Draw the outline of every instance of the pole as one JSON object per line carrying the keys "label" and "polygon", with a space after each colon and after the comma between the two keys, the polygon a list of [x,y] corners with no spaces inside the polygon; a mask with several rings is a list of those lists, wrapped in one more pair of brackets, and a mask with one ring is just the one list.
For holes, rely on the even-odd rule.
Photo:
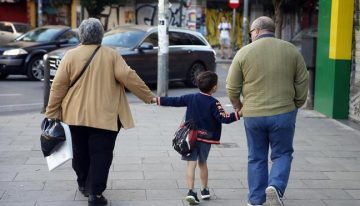
{"label": "pole", "polygon": [[244,0],[243,15],[243,46],[247,45],[249,41],[248,40],[249,36],[248,38],[248,10],[249,0]]}
{"label": "pole", "polygon": [[44,99],[42,113],[44,113],[46,112],[46,108],[48,104],[50,91],[50,86],[51,88],[50,81],[50,70],[47,58],[49,58],[48,57],[47,53],[43,58],[44,66]]}
{"label": "pole", "polygon": [[159,42],[158,51],[158,62],[157,95],[160,96],[167,96],[168,94],[168,67],[169,51],[168,47],[169,43],[168,31],[166,13],[168,10],[168,0],[159,0],[158,9],[159,7],[158,16],[158,38]]}
{"label": "pole", "polygon": [[235,52],[236,44],[236,39],[237,39],[235,35],[236,35],[236,31],[235,33],[236,29],[235,27],[236,21],[236,10],[234,7],[233,11],[232,22],[232,36],[233,46],[232,51],[230,55],[233,56],[234,50]]}
{"label": "pole", "polygon": [[43,25],[42,18],[42,0],[38,0],[38,7],[37,11],[38,15],[38,27],[42,26]]}

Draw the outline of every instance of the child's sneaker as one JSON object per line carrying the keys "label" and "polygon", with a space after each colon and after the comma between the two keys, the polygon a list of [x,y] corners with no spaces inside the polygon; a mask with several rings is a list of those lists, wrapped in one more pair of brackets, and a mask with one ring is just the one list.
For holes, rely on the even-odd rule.
{"label": "child's sneaker", "polygon": [[208,188],[205,188],[201,190],[201,198],[204,200],[209,200],[211,196]]}
{"label": "child's sneaker", "polygon": [[266,200],[269,205],[270,206],[284,206],[282,199],[279,194],[279,193],[275,187],[273,186],[268,186],[266,189]]}
{"label": "child's sneaker", "polygon": [[196,193],[191,190],[190,189],[186,197],[185,198],[186,201],[191,205],[196,205],[200,203],[200,202],[197,196],[197,193]]}

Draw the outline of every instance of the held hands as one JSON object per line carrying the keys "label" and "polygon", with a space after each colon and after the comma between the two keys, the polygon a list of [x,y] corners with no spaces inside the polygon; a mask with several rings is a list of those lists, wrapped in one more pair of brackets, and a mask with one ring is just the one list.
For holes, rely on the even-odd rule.
{"label": "held hands", "polygon": [[151,102],[151,104],[153,104],[157,102],[157,97],[153,96],[155,97],[152,97]]}
{"label": "held hands", "polygon": [[235,112],[237,113],[239,117],[242,117],[243,116],[242,111],[243,110],[236,110]]}

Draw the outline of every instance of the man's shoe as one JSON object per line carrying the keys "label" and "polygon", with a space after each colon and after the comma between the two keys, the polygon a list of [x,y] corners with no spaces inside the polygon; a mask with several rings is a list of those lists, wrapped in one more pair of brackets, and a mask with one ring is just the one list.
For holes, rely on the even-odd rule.
{"label": "man's shoe", "polygon": [[84,187],[79,186],[78,189],[79,190],[81,194],[83,194],[84,197],[88,197],[89,195],[89,194],[88,190]]}
{"label": "man's shoe", "polygon": [[284,206],[284,204],[281,197],[280,197],[279,193],[275,187],[273,186],[268,186],[265,191],[266,193],[266,200],[269,205],[270,206]]}
{"label": "man's shoe", "polygon": [[251,206],[263,206],[263,204],[259,205],[254,205],[249,203],[246,205]]}
{"label": "man's shoe", "polygon": [[185,198],[186,201],[191,205],[196,205],[200,203],[199,199],[197,197],[197,193],[196,193],[191,190],[190,189],[186,197]]}
{"label": "man's shoe", "polygon": [[88,206],[103,206],[107,205],[108,202],[106,198],[102,195],[89,195],[88,202]]}
{"label": "man's shoe", "polygon": [[209,200],[211,196],[208,188],[205,188],[201,190],[201,198],[204,200]]}

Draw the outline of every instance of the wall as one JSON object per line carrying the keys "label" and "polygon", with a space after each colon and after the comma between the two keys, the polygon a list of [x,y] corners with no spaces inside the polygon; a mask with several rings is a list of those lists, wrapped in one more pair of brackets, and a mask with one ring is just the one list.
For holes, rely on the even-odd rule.
{"label": "wall", "polygon": [[22,1],[19,3],[1,3],[0,10],[0,21],[11,21],[18,22],[29,23],[29,20],[27,14],[27,3],[26,1]]}
{"label": "wall", "polygon": [[353,54],[351,71],[350,84],[349,118],[360,123],[360,0],[356,0],[355,3],[354,27],[353,48]]}

